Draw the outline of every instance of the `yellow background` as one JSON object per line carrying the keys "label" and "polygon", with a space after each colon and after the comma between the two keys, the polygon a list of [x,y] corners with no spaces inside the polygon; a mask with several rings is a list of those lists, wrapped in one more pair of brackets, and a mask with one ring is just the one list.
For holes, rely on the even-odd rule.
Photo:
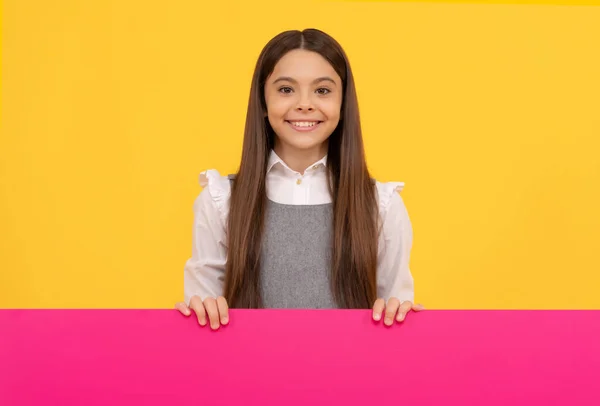
{"label": "yellow background", "polygon": [[172,2],[122,1],[13,0],[3,2],[2,129],[0,141],[0,308],[168,308],[182,298],[183,266],[191,251],[192,203],[200,190],[196,176],[209,167],[231,174],[238,163],[251,76],[258,53],[267,41],[281,30],[316,27],[331,33],[347,50],[355,73],[370,169],[380,181],[406,181],[403,195],[413,223],[415,239],[411,262],[416,282],[416,300],[436,309],[600,308],[600,158],[600,7],[580,6],[448,4],[388,2],[322,2],[176,1]]}

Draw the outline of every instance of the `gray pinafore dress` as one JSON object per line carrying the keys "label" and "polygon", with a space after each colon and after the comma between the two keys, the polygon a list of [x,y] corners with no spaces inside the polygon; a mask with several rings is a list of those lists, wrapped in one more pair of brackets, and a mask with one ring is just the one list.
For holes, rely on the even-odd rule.
{"label": "gray pinafore dress", "polygon": [[[267,199],[260,270],[261,291],[264,308],[277,308],[328,309],[337,308],[330,289],[330,266],[332,246],[332,204],[306,205],[290,205],[277,203]],[[234,174],[228,177],[233,182]]]}

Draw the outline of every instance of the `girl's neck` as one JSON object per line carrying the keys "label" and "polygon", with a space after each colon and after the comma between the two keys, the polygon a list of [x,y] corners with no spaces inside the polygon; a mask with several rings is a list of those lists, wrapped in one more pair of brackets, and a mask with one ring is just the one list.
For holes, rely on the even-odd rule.
{"label": "girl's neck", "polygon": [[327,147],[326,143],[317,149],[306,150],[302,150],[287,148],[279,143],[276,143],[274,150],[277,155],[282,159],[289,168],[302,174],[304,174],[305,170],[313,164],[323,158],[327,153]]}

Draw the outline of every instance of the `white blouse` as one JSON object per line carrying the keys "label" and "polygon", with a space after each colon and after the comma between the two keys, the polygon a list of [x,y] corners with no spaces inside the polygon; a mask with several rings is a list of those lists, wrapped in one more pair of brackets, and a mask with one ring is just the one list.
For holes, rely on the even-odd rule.
{"label": "white blouse", "polygon": [[[203,300],[208,297],[217,297],[223,295],[225,270],[227,255],[226,226],[231,188],[229,178],[221,175],[215,170],[208,170],[200,174],[200,184],[203,188],[194,203],[194,217],[192,254],[184,266],[184,300],[187,305],[193,295],[199,296]],[[379,210],[383,225],[378,241],[377,296],[386,300],[395,297],[402,301],[414,301],[414,288],[413,279],[409,266],[409,260],[413,237],[412,225],[402,198],[397,192],[402,190],[404,183],[394,182],[382,183],[376,182]],[[267,197],[276,203],[296,205],[312,205],[330,203],[331,199],[327,186],[326,171],[327,156],[316,162],[302,174],[289,168],[273,150],[269,158],[266,180]]]}

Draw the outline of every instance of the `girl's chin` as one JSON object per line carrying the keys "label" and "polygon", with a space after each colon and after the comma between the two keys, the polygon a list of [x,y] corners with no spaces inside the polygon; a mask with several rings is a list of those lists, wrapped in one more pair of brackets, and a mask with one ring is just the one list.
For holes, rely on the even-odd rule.
{"label": "girl's chin", "polygon": [[292,137],[278,137],[280,142],[286,145],[286,147],[293,149],[302,150],[318,149],[327,140],[318,140],[312,137],[309,137],[305,135],[296,135]]}

